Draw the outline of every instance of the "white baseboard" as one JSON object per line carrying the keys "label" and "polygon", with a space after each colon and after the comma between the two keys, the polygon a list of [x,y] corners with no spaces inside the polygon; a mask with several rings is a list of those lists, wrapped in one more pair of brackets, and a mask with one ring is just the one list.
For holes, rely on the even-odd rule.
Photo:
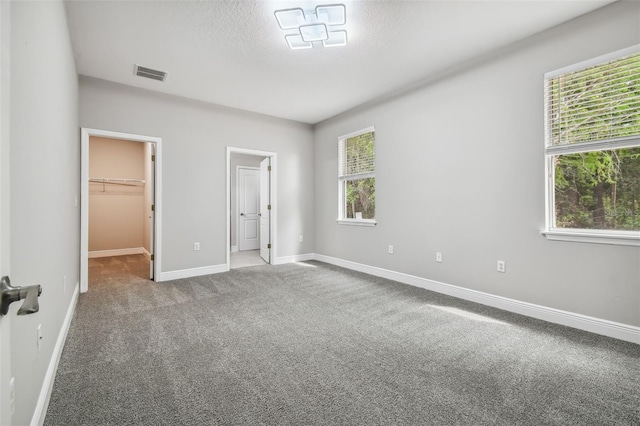
{"label": "white baseboard", "polygon": [[148,253],[144,247],[137,247],[135,248],[116,249],[110,250],[91,251],[87,254],[89,258],[94,258],[116,256],[142,254]]}
{"label": "white baseboard", "polygon": [[238,252],[239,250],[237,245],[235,246],[231,246],[231,252],[234,253]]}
{"label": "white baseboard", "polygon": [[189,278],[198,276],[221,273],[228,271],[226,264],[221,264],[219,265],[215,265],[179,270],[165,272],[161,272],[159,281],[165,281],[185,278]]}
{"label": "white baseboard", "polygon": [[[221,264],[209,266],[164,272],[160,272],[160,279],[157,280],[158,282],[207,275],[220,273],[228,271],[226,264]],[[275,265],[312,260],[315,258],[315,254],[311,253],[296,255],[275,258],[277,259],[271,264]]]}
{"label": "white baseboard", "polygon": [[51,395],[56,374],[59,362],[75,310],[79,294],[79,284],[76,284],[73,295],[58,336],[45,376],[30,425],[33,426],[42,426],[44,422]]}
{"label": "white baseboard", "polygon": [[277,257],[272,264],[277,265],[296,262],[300,262],[312,260],[316,258],[314,253],[303,254],[293,255],[289,256]]}
{"label": "white baseboard", "polygon": [[525,302],[461,287],[411,275],[323,255],[315,254],[314,259],[320,261],[349,269],[392,280],[459,298],[550,322],[634,343],[640,344],[640,327],[615,322]]}
{"label": "white baseboard", "polygon": [[151,259],[151,254],[146,248],[142,247],[142,252],[143,250],[142,254],[146,256],[145,257],[149,260]]}

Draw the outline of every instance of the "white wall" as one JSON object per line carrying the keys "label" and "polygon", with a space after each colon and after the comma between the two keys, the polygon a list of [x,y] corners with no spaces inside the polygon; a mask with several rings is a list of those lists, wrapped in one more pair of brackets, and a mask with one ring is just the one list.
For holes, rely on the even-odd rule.
{"label": "white wall", "polygon": [[[163,272],[226,264],[226,146],[277,152],[278,156],[277,182],[278,210],[278,239],[277,256],[287,256],[312,252],[314,247],[314,210],[313,135],[311,126],[139,89],[95,79],[82,77],[80,81],[80,124],[84,127],[161,137],[163,142],[163,183],[162,264]],[[201,251],[192,250],[195,241],[201,242]],[[298,243],[299,234],[305,234],[305,243]]]}
{"label": "white wall", "polygon": [[[145,191],[147,186],[151,187],[153,183],[149,182],[142,185],[134,185],[128,186],[115,184],[89,183],[89,251],[112,250],[143,247],[145,230]],[[121,178],[145,180],[145,143],[123,140],[95,137],[91,137],[89,152],[89,178]]]}
{"label": "white wall", "polygon": [[[11,308],[12,330],[11,337],[12,367],[16,389],[16,410],[12,420],[15,425],[30,424],[36,407],[36,403],[55,344],[73,295],[74,286],[79,280],[79,210],[76,204],[79,188],[78,81],[68,32],[64,5],[60,2],[12,2],[11,39],[11,177],[11,276],[13,284],[23,286],[41,284],[43,289],[38,313],[25,316],[15,316],[21,303],[14,303]],[[42,323],[43,338],[40,353],[36,348],[36,327]],[[63,276],[67,281],[66,293],[63,284]]]}
{"label": "white wall", "polygon": [[[496,55],[454,72],[421,88],[339,116],[317,125],[315,129],[316,217],[316,253],[396,271],[523,301],[640,327],[640,248],[592,244],[547,241],[540,233],[544,226],[545,210],[543,140],[543,73],[640,42],[640,2],[615,4],[516,44]],[[373,125],[376,129],[376,228],[336,225],[337,199],[337,137]],[[507,261],[507,274],[496,273],[497,259]],[[435,263],[435,251],[443,252],[443,263]],[[395,255],[386,254],[389,243],[395,245]]]}

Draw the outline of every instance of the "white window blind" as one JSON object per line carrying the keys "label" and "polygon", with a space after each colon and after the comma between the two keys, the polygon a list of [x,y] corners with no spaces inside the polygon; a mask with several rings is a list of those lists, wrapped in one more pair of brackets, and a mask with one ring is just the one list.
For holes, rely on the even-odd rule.
{"label": "white window blind", "polygon": [[547,147],[557,147],[575,144],[617,140],[640,136],[640,54],[635,46],[628,54],[614,59],[586,65],[579,69],[569,71],[561,70],[545,75]]}
{"label": "white window blind", "polygon": [[640,198],[640,70],[640,44],[547,73],[544,77],[545,101],[545,145],[547,189],[546,237],[557,240],[640,246],[640,216],[637,203]]}
{"label": "white window blind", "polygon": [[339,139],[339,178],[342,180],[352,178],[365,178],[374,176],[375,170],[375,139],[373,130],[353,136]]}

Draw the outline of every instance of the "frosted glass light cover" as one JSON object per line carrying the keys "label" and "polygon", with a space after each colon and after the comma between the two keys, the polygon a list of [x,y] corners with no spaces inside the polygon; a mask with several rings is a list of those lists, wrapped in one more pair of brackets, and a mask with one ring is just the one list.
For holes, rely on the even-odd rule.
{"label": "frosted glass light cover", "polygon": [[319,21],[327,25],[344,25],[346,22],[346,9],[345,5],[341,4],[335,4],[333,5],[325,5],[317,6],[315,10],[316,11],[316,15]]}
{"label": "frosted glass light cover", "polygon": [[309,42],[327,40],[328,34],[326,25],[322,24],[313,24],[309,25],[303,25],[299,27],[299,30],[303,40]]}
{"label": "frosted glass light cover", "polygon": [[312,48],[313,44],[311,42],[307,42],[303,40],[301,36],[297,34],[293,35],[289,35],[285,36],[285,38],[289,46],[292,50],[301,49],[305,49]]}
{"label": "frosted glass light cover", "polygon": [[285,30],[290,29],[297,29],[300,25],[305,23],[305,18],[303,10],[299,8],[290,9],[278,10],[274,12],[276,18],[281,29]]}
{"label": "frosted glass light cover", "polygon": [[[285,39],[288,45],[292,49],[308,49],[314,47],[313,43],[322,41],[324,47],[334,47],[347,45],[347,37],[346,30],[339,26],[346,25],[346,6],[342,4],[317,5],[314,9],[293,8],[277,10],[273,13],[281,29],[285,31]],[[315,47],[319,47],[317,43]]]}
{"label": "frosted glass light cover", "polygon": [[328,33],[328,39],[323,41],[323,47],[332,47],[347,46],[347,31],[332,31]]}

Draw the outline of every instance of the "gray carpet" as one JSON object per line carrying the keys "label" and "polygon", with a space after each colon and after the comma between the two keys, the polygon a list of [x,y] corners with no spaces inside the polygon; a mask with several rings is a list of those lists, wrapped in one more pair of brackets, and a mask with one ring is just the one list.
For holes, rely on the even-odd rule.
{"label": "gray carpet", "polygon": [[80,297],[57,373],[45,425],[198,425],[202,424],[289,425],[548,425],[640,425],[640,346],[548,323],[317,262],[301,264],[247,268],[226,273],[156,284],[124,273],[104,279]]}

